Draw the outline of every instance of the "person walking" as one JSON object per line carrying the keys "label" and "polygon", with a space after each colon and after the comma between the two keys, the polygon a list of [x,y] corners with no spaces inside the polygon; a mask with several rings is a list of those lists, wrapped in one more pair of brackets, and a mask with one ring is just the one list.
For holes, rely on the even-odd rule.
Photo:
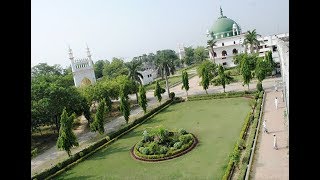
{"label": "person walking", "polygon": [[273,134],[274,138],[273,139],[273,148],[277,150],[278,149],[277,144],[277,138],[275,134]]}
{"label": "person walking", "polygon": [[263,123],[264,133],[267,133],[268,135],[268,131],[266,125],[266,120],[264,120]]}
{"label": "person walking", "polygon": [[275,106],[277,110],[278,108],[278,100],[276,96],[275,101]]}

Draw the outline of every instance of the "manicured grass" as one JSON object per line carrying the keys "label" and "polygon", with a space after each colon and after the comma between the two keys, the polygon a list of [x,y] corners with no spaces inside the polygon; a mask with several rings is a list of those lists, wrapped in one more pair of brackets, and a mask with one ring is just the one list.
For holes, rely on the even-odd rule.
{"label": "manicured grass", "polygon": [[[244,98],[230,98],[226,99],[219,99],[196,101],[190,101],[172,105],[145,123],[121,138],[109,146],[97,152],[87,159],[60,175],[57,179],[139,179],[220,179],[223,175],[229,159],[228,155],[233,149],[235,143],[238,138],[245,117],[249,110],[248,99]],[[144,129],[157,126],[162,125],[169,129],[176,129],[183,128],[197,136],[199,143],[193,150],[184,155],[174,159],[153,163],[134,160],[131,156],[129,151],[132,146],[141,139]]]}

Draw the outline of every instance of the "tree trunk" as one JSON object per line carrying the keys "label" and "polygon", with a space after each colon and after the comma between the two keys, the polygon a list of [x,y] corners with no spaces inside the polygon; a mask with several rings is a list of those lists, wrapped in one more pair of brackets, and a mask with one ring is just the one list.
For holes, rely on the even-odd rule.
{"label": "tree trunk", "polygon": [[186,91],[187,95],[188,98],[188,91]]}
{"label": "tree trunk", "polygon": [[206,90],[205,88],[206,94],[209,94],[207,92],[207,88]]}
{"label": "tree trunk", "polygon": [[138,99],[138,92],[134,93],[136,94],[136,98],[137,104],[139,104]]}
{"label": "tree trunk", "polygon": [[169,88],[168,81],[167,74],[165,74],[166,88],[167,88],[168,96],[168,98],[170,93]]}
{"label": "tree trunk", "polygon": [[225,87],[224,89],[224,94],[225,92]]}
{"label": "tree trunk", "polygon": [[60,126],[59,122],[58,117],[59,116],[55,115],[55,123],[58,134],[59,132]]}
{"label": "tree trunk", "polygon": [[249,90],[249,82],[248,84],[248,92]]}

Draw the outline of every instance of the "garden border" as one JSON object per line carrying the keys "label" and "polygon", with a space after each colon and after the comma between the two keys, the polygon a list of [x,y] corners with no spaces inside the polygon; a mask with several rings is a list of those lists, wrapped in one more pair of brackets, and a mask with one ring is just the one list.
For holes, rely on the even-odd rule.
{"label": "garden border", "polygon": [[191,146],[184,150],[178,153],[171,156],[169,156],[157,159],[149,159],[143,158],[136,156],[134,152],[134,148],[136,144],[130,149],[130,153],[133,158],[137,160],[148,162],[154,162],[163,161],[171,159],[176,158],[185,154],[189,152],[193,149],[195,148],[199,141],[198,140],[194,134],[190,133],[194,137],[194,141]]}

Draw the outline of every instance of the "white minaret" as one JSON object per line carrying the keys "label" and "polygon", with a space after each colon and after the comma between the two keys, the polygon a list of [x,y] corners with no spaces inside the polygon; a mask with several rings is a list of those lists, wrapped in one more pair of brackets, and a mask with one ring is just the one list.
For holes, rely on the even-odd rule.
{"label": "white minaret", "polygon": [[233,36],[238,35],[240,34],[238,30],[238,28],[236,24],[234,23],[232,27],[233,32]]}
{"label": "white minaret", "polygon": [[74,59],[72,51],[69,45],[69,59],[71,60],[71,64],[73,75],[74,82],[76,87],[81,87],[79,86],[93,84],[96,82],[96,78],[95,76],[93,62],[91,58],[91,54],[87,44],[86,46],[87,54],[87,58],[75,59]]}

